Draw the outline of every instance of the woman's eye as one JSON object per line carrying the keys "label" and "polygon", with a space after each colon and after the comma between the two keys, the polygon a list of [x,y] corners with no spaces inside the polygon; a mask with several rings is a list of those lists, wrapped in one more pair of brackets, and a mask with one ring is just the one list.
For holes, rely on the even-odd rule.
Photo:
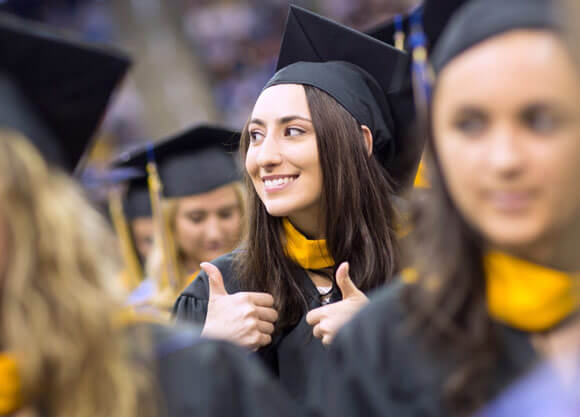
{"label": "woman's eye", "polygon": [[255,142],[259,141],[263,138],[263,134],[260,131],[254,130],[249,132],[251,142]]}
{"label": "woman's eye", "polygon": [[486,128],[487,124],[485,119],[481,117],[467,117],[458,120],[455,124],[456,129],[457,129],[462,133],[467,136],[476,136],[481,134]]}
{"label": "woman's eye", "polygon": [[288,136],[298,136],[305,133],[306,132],[302,129],[294,127],[290,127],[286,129],[285,135]]}
{"label": "woman's eye", "polygon": [[196,215],[189,215],[188,218],[192,223],[199,224],[199,223],[203,222],[206,216],[202,214],[198,214]]}
{"label": "woman's eye", "polygon": [[219,218],[222,219],[228,219],[232,217],[234,212],[234,210],[226,210],[228,211],[223,211],[218,213]]}
{"label": "woman's eye", "polygon": [[560,125],[560,118],[556,116],[550,112],[543,110],[534,111],[524,115],[524,123],[531,131],[541,135],[545,135],[550,134],[557,130]]}

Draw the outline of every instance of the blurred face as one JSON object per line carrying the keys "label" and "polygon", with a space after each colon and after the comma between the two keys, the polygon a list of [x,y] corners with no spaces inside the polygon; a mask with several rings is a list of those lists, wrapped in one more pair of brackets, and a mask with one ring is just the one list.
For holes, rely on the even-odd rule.
{"label": "blurred face", "polygon": [[512,31],[493,38],[467,51],[449,63],[440,75],[433,102],[433,130],[435,147],[451,197],[464,216],[494,247],[514,249],[536,245],[576,232],[580,210],[580,126],[578,115],[580,108],[580,81],[564,44],[555,36],[546,31]]}
{"label": "blurred face", "polygon": [[135,242],[136,249],[142,259],[146,259],[149,254],[153,244],[153,222],[152,218],[148,217],[139,217],[134,219],[131,223],[131,227],[133,235]]}
{"label": "blurred face", "polygon": [[304,88],[300,85],[292,84],[284,84],[270,87],[262,92],[254,107],[249,125],[250,143],[246,156],[245,166],[257,193],[270,215],[280,217],[289,216],[298,227],[302,224],[308,229],[306,225],[317,219],[321,211],[322,187],[323,177],[318,154],[317,140]]}
{"label": "blurred face", "polygon": [[179,247],[186,257],[198,263],[212,260],[233,250],[237,245],[240,238],[242,224],[240,203],[234,185],[227,185],[205,193],[182,198],[178,202],[175,225],[176,229],[175,234]]}

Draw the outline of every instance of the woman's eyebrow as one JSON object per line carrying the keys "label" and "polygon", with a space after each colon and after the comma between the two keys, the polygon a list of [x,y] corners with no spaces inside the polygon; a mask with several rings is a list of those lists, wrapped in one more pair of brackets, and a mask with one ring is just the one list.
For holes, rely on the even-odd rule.
{"label": "woman's eyebrow", "polygon": [[267,125],[265,123],[265,122],[260,119],[254,118],[255,119],[251,119],[250,124],[257,124],[263,126]]}
{"label": "woman's eyebrow", "polygon": [[297,115],[290,115],[288,116],[282,117],[277,119],[277,123],[280,124],[285,124],[292,121],[297,119],[309,122],[313,122],[311,120],[305,117]]}
{"label": "woman's eyebrow", "polygon": [[[296,115],[291,115],[282,117],[276,119],[276,123],[279,124],[285,124],[290,122],[294,120],[301,120],[312,123],[311,119],[302,116]],[[256,124],[262,126],[266,126],[266,123],[262,120],[258,118],[255,118],[251,119],[250,124]]]}

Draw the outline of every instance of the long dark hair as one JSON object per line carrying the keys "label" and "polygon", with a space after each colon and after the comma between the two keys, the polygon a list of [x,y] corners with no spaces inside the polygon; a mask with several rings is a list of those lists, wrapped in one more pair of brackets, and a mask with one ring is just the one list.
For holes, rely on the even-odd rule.
{"label": "long dark hair", "polygon": [[[391,200],[392,188],[387,173],[374,157],[368,154],[360,124],[339,103],[322,91],[314,87],[304,86],[317,139],[318,150],[323,177],[323,196],[326,213],[325,234],[329,251],[336,263],[332,276],[342,261],[349,261],[351,278],[361,291],[368,291],[387,282],[398,270],[400,253],[395,231],[395,214]],[[254,189],[250,178],[245,174],[245,182],[248,194],[248,225],[246,237],[236,260],[237,274],[241,287],[246,290],[267,292],[273,295],[280,316],[277,325],[278,330],[296,324],[307,308],[299,266],[285,256],[284,244],[285,240],[281,219],[270,215]],[[246,125],[241,136],[240,154],[244,160],[249,146],[249,133]]]}
{"label": "long dark hair", "polygon": [[425,339],[434,355],[441,355],[454,360],[454,368],[445,383],[443,389],[444,403],[453,415],[469,415],[491,396],[491,374],[499,353],[491,320],[487,314],[485,292],[485,280],[482,259],[483,253],[482,238],[464,219],[453,202],[444,180],[434,144],[431,121],[431,114],[427,114],[420,129],[427,138],[425,160],[429,175],[430,189],[416,191],[411,218],[414,229],[409,242],[410,262],[418,274],[418,283],[407,286],[403,296],[408,312],[408,318],[412,330]]}

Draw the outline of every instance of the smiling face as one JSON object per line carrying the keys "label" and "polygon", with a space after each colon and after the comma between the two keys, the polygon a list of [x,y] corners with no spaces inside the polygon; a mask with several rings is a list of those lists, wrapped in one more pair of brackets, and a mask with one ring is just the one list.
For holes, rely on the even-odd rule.
{"label": "smiling face", "polygon": [[548,32],[519,30],[500,35],[475,46],[450,62],[441,72],[435,92],[433,106],[433,132],[435,148],[450,195],[462,214],[484,237],[493,246],[515,250],[541,245],[546,242],[576,232],[580,210],[580,194],[577,190],[580,177],[580,121],[577,113],[580,108],[580,81],[563,42]]}
{"label": "smiling face", "polygon": [[304,229],[313,229],[309,225],[321,215],[323,175],[319,159],[317,141],[304,87],[296,84],[284,84],[270,87],[263,91],[255,104],[248,127],[250,138],[250,142],[246,155],[245,166],[257,193],[270,215],[278,217],[289,217],[297,227]]}

